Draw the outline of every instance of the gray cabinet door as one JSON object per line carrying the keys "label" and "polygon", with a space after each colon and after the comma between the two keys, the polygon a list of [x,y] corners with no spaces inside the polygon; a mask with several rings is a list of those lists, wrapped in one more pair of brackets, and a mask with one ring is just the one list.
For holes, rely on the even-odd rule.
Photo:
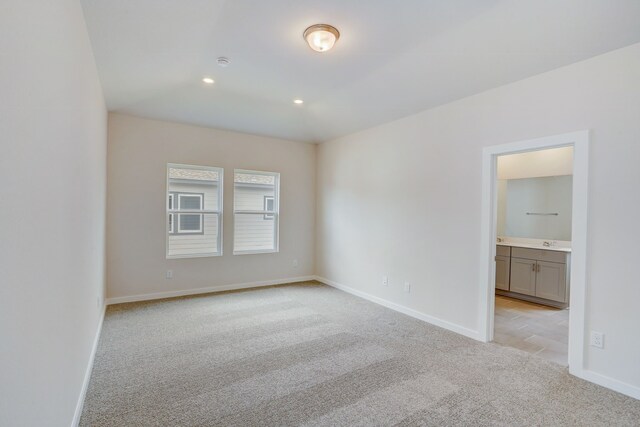
{"label": "gray cabinet door", "polygon": [[566,265],[564,264],[542,261],[538,261],[538,262],[535,292],[535,296],[559,302],[566,302],[567,295],[566,286]]}
{"label": "gray cabinet door", "polygon": [[512,257],[511,262],[510,291],[520,293],[522,294],[535,296],[536,282],[536,261],[532,260]]}
{"label": "gray cabinet door", "polygon": [[506,256],[496,256],[495,261],[496,261],[495,288],[498,289],[508,291],[509,289],[510,267],[510,257]]}

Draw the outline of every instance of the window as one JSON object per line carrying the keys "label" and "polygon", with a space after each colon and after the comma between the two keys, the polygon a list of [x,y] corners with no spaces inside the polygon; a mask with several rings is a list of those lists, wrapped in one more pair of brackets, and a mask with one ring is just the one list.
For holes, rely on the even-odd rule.
{"label": "window", "polygon": [[[274,206],[275,198],[271,196],[264,196],[264,211],[270,211],[268,212],[274,211]],[[274,218],[273,214],[265,214],[263,219],[272,219]]]}
{"label": "window", "polygon": [[[173,214],[169,212],[168,217],[168,230],[169,234],[174,232],[174,227]],[[168,196],[168,209],[169,211],[173,210],[173,193],[169,193]]]}
{"label": "window", "polygon": [[[203,215],[195,214],[178,214],[178,227],[177,234],[194,233],[202,233]],[[176,193],[178,202],[177,210],[202,210],[203,206],[204,194]]]}
{"label": "window", "polygon": [[223,172],[222,168],[172,164],[167,164],[167,258],[183,258],[222,255],[222,204]]}
{"label": "window", "polygon": [[272,252],[278,252],[279,200],[279,173],[241,170],[234,170],[234,254],[250,254]]}
{"label": "window", "polygon": [[[202,225],[204,220],[203,215],[197,214],[175,214],[178,218],[177,223],[177,230],[174,224],[173,214],[169,212],[169,233],[174,234],[190,234],[203,233]],[[168,196],[169,198],[169,210],[172,211],[174,204],[174,199],[177,200],[176,205],[176,210],[203,210],[205,193],[196,194],[192,193],[171,192]]]}

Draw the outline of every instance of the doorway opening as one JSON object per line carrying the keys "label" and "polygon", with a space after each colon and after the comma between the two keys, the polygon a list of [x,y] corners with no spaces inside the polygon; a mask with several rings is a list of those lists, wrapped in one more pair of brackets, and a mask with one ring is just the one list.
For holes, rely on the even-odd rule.
{"label": "doorway opening", "polygon": [[497,232],[495,270],[494,342],[526,351],[564,366],[568,366],[568,349],[571,237],[573,154],[573,146],[568,146],[513,154],[504,154],[497,156],[496,184],[497,194]]}
{"label": "doorway opening", "polygon": [[481,338],[485,341],[494,341],[519,348],[568,366],[572,374],[582,376],[584,358],[587,207],[588,132],[582,131],[484,148],[483,154],[483,213],[480,308]]}

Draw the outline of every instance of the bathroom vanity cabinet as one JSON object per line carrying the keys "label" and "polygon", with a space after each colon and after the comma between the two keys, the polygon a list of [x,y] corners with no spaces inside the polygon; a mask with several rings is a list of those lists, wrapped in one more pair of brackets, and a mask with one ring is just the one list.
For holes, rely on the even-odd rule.
{"label": "bathroom vanity cabinet", "polygon": [[495,288],[501,290],[505,291],[509,291],[510,283],[510,276],[511,248],[506,246],[497,246],[496,255],[495,262],[496,260],[496,279]]}
{"label": "bathroom vanity cabinet", "polygon": [[570,252],[512,246],[498,245],[496,249],[496,293],[548,305],[559,307],[566,307],[569,301],[569,290]]}

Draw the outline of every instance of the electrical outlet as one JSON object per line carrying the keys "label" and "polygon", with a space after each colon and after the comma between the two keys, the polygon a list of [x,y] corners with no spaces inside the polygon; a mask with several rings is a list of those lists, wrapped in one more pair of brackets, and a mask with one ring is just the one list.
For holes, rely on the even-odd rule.
{"label": "electrical outlet", "polygon": [[409,282],[407,281],[405,281],[404,284],[404,292],[406,293],[410,293],[411,291],[411,286]]}
{"label": "electrical outlet", "polygon": [[383,276],[382,279],[382,285],[384,286],[388,286],[388,278],[387,276]]}
{"label": "electrical outlet", "polygon": [[166,273],[166,279],[173,279],[173,271],[171,270],[167,270]]}
{"label": "electrical outlet", "polygon": [[298,259],[294,259],[292,263],[293,267],[296,268],[299,266],[299,262]]}
{"label": "electrical outlet", "polygon": [[591,330],[590,341],[590,345],[597,348],[604,348],[604,334],[600,332],[592,331]]}

